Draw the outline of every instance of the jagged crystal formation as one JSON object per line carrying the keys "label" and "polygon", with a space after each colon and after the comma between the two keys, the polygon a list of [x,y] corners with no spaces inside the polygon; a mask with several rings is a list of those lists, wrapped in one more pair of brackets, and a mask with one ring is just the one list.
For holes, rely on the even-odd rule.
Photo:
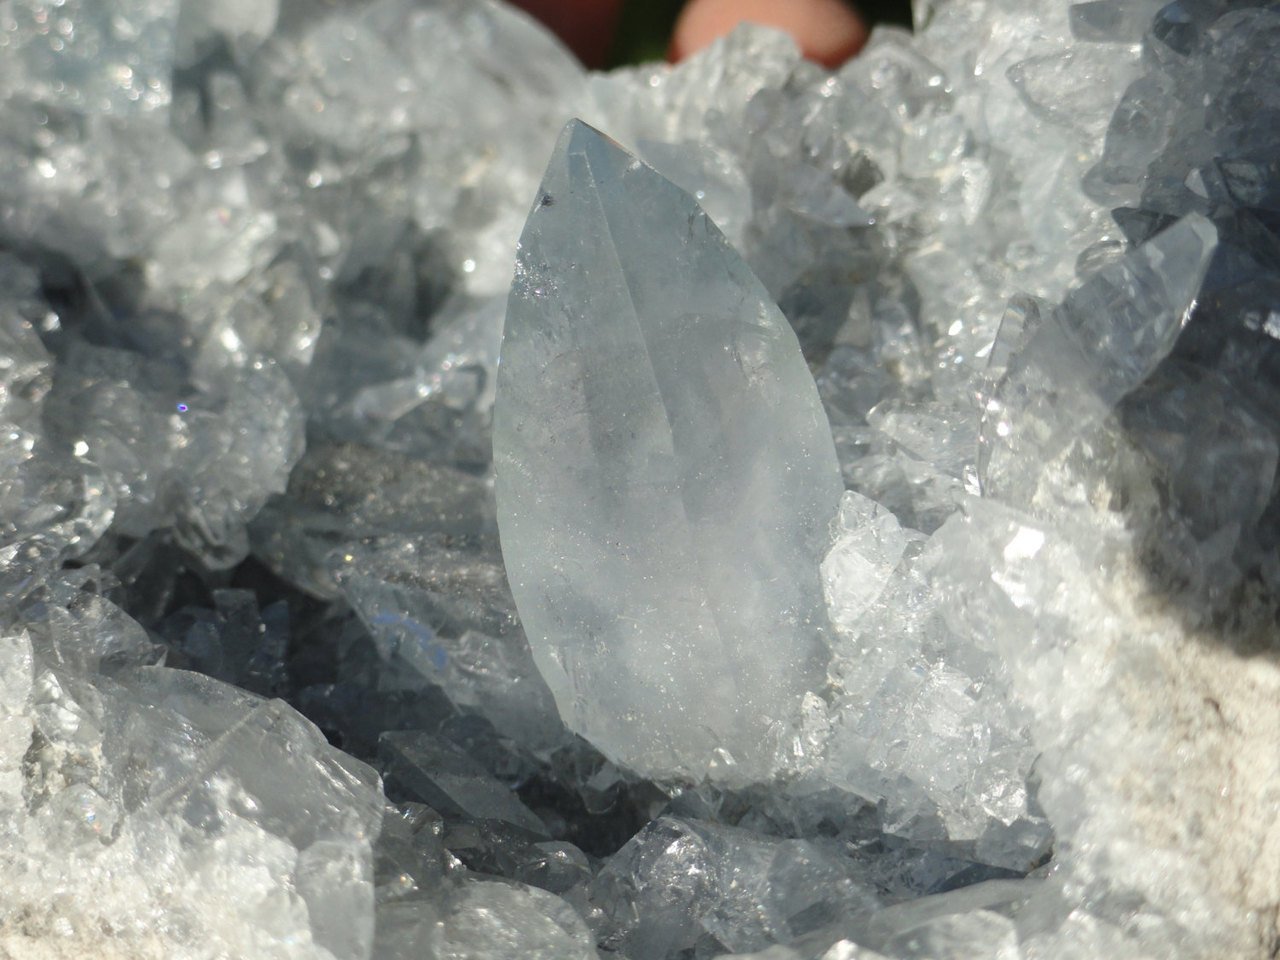
{"label": "jagged crystal formation", "polygon": [[763,288],[692,198],[588,125],[570,122],[557,144],[521,240],[505,327],[494,426],[494,459],[503,554],[531,649],[567,723],[616,761],[653,777],[747,781],[770,776],[769,729],[787,719],[800,695],[820,682],[826,654],[817,566],[841,486],[829,428],[794,334]]}
{"label": "jagged crystal formation", "polygon": [[[914,32],[877,27],[863,53],[833,73],[803,61],[785,36],[744,28],[685,62],[588,74],[536,23],[490,0],[0,0],[0,946],[6,958],[695,958],[1273,958],[1280,898],[1277,624],[1280,430],[1280,12],[1253,0],[935,0],[916,5]],[[509,426],[547,434],[561,415],[584,417],[599,442],[570,455],[524,440],[525,477],[511,474]],[[552,326],[574,346],[540,376],[541,349]],[[512,502],[544,528],[509,537]],[[598,627],[598,650],[563,642]]]}
{"label": "jagged crystal formation", "polygon": [[[1070,293],[1062,305],[1029,329],[1025,321],[1014,333],[997,335],[997,343],[1008,336],[1022,342],[1009,348],[1010,360],[986,405],[983,435],[982,479],[994,495],[1016,502],[1020,496],[1029,500],[1041,462],[1051,461],[1091,426],[1103,420],[1128,393],[1144,382],[1170,353],[1193,308],[1207,268],[1217,246],[1217,232],[1211,222],[1194,213],[1166,229],[1119,262],[1096,271],[1085,284]],[[1009,449],[1025,446],[1011,459]]]}

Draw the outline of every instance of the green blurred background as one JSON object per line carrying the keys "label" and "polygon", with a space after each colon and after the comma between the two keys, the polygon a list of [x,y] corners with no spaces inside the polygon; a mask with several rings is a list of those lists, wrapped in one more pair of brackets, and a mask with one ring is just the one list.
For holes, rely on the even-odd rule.
{"label": "green blurred background", "polygon": [[[620,26],[610,59],[610,64],[616,66],[664,58],[675,19],[685,0],[634,0],[624,4]],[[855,5],[869,24],[888,23],[911,27],[910,0],[860,0]]]}

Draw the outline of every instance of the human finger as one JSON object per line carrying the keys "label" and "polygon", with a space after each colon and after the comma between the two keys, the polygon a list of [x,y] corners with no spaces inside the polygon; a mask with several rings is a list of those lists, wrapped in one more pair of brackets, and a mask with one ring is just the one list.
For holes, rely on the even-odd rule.
{"label": "human finger", "polygon": [[678,60],[690,56],[743,22],[751,22],[778,28],[794,37],[805,57],[829,67],[838,66],[859,50],[865,43],[868,31],[865,23],[853,8],[840,0],[689,0],[677,22],[671,48],[671,59]]}

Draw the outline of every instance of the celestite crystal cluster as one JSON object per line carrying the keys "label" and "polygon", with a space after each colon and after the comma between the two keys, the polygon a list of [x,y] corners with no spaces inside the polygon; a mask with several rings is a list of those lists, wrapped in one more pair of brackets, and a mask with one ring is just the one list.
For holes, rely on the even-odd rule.
{"label": "celestite crystal cluster", "polygon": [[0,958],[523,960],[1274,958],[1280,937],[1280,8],[1227,0],[933,0],[917,5],[915,32],[878,29],[864,53],[834,74],[803,61],[784,36],[745,28],[685,64],[588,74],[535,23],[488,0],[0,0],[0,881]]}

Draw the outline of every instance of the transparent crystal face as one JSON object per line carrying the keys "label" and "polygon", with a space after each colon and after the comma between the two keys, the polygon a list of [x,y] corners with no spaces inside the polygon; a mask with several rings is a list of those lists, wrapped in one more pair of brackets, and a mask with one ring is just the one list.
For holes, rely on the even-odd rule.
{"label": "transparent crystal face", "polygon": [[841,487],[830,431],[795,337],[768,295],[692,198],[590,127],[575,121],[563,132],[522,237],[505,329],[494,424],[496,487],[503,554],[530,646],[568,724],[618,762],[657,778],[767,779],[772,772],[766,737],[804,691],[822,683],[825,617],[815,572]]}

